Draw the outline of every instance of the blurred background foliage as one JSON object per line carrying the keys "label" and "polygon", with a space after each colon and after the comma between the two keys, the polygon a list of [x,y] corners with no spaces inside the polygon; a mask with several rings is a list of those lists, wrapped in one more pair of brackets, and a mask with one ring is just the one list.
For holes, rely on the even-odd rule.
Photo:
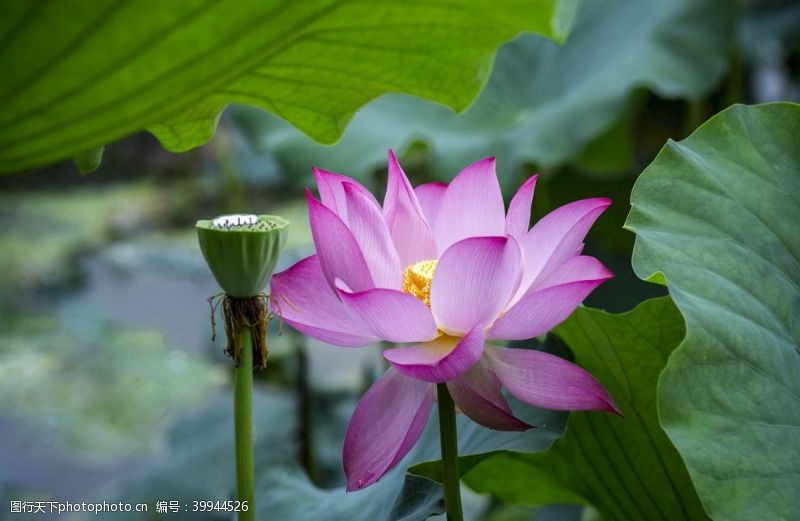
{"label": "blurred background foliage", "polygon": [[[800,5],[791,1],[678,0],[671,2],[608,1],[582,3],[570,37],[563,45],[525,34],[499,49],[488,85],[464,114],[408,95],[388,94],[361,108],[336,146],[321,146],[276,116],[248,106],[232,106],[224,113],[215,137],[207,146],[179,155],[164,151],[152,136],[143,132],[107,146],[99,171],[81,177],[70,162],[0,179],[0,499],[147,500],[229,499],[233,481],[228,360],[221,355],[223,344],[210,342],[208,297],[217,291],[195,245],[194,220],[230,211],[277,213],[291,221],[290,240],[280,270],[312,251],[302,187],[312,185],[311,165],[354,176],[381,197],[384,189],[386,149],[395,149],[414,184],[435,180],[449,181],[464,166],[489,154],[498,156],[498,171],[507,200],[524,177],[540,172],[534,204],[534,220],[567,201],[590,196],[610,196],[615,203],[590,233],[586,250],[602,259],[618,276],[591,295],[586,304],[611,311],[624,311],[665,289],[637,280],[630,265],[633,234],[622,229],[634,180],[669,138],[682,139],[708,118],[731,104],[800,99]],[[378,349],[334,350],[285,329],[281,337],[272,323],[270,369],[259,374],[256,427],[263,508],[284,513],[285,519],[419,519],[442,510],[438,484],[397,469],[369,490],[341,498],[340,444],[354,401],[382,369]],[[471,520],[590,519],[594,514],[574,507],[508,507],[490,495],[469,494],[465,499]],[[529,450],[546,448],[564,428],[565,415],[533,411],[542,427],[526,441]],[[464,425],[463,448],[468,453],[519,447],[516,438],[487,442],[477,427]],[[437,454],[429,432],[407,463],[429,460]],[[199,519],[198,515],[168,514],[169,519]]]}

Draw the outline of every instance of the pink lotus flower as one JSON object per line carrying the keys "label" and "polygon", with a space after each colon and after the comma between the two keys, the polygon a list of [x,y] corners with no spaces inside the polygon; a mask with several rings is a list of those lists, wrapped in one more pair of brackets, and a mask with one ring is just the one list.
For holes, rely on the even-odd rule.
{"label": "pink lotus flower", "polygon": [[604,198],[585,199],[558,208],[528,230],[536,175],[527,180],[515,195],[506,214],[493,158],[481,160],[464,169],[450,184],[430,183],[413,188],[390,150],[387,190],[383,206],[360,183],[343,175],[313,169],[322,202],[307,191],[311,229],[317,252],[274,277],[271,289],[283,319],[299,331],[327,343],[349,347],[368,345],[380,340],[413,345],[388,349],[383,353],[391,368],[362,397],[347,429],[343,455],[348,490],[357,490],[374,483],[409,452],[426,426],[435,397],[435,383],[445,382],[459,409],[477,423],[497,430],[523,430],[533,427],[515,417],[501,391],[502,386],[522,401],[546,409],[620,411],[604,388],[592,375],[564,359],[539,351],[498,347],[490,342],[538,337],[567,318],[592,290],[613,275],[594,257],[580,255],[585,235],[598,216],[611,204]]}

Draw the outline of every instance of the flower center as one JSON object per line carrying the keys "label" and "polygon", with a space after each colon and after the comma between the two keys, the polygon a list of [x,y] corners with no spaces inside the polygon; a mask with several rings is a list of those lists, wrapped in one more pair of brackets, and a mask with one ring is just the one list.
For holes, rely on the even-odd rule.
{"label": "flower center", "polygon": [[231,215],[226,215],[215,218],[212,222],[213,227],[220,228],[227,228],[251,225],[258,223],[258,216],[250,214],[233,214]]}
{"label": "flower center", "polygon": [[402,276],[403,291],[416,297],[430,307],[430,299],[431,283],[439,260],[427,260],[418,262],[404,269]]}

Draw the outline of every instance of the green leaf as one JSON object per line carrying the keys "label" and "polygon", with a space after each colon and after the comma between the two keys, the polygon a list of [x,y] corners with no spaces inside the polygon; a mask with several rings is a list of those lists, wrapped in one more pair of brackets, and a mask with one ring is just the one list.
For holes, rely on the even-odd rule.
{"label": "green leaf", "polygon": [[[727,68],[736,11],[735,3],[724,0],[682,0],[670,1],[615,0],[583,3],[570,38],[561,46],[533,36],[523,36],[499,50],[496,66],[485,90],[468,111],[460,116],[442,106],[401,95],[389,95],[371,103],[356,115],[337,147],[321,147],[268,114],[254,137],[259,147],[277,154],[291,172],[307,173],[313,164],[352,175],[364,176],[375,167],[385,164],[387,147],[401,151],[420,141],[430,144],[432,167],[438,176],[448,180],[471,161],[490,155],[498,156],[498,171],[511,178],[525,161],[549,168],[575,158],[583,148],[608,131],[625,115],[632,92],[643,86],[666,98],[700,98],[713,89]],[[604,160],[617,168],[625,157]],[[626,147],[618,146],[619,154],[627,154]]]}
{"label": "green leaf", "polygon": [[628,227],[637,233],[632,265],[640,279],[658,277],[664,281],[687,323],[687,337],[673,355],[660,380],[659,408],[663,425],[683,457],[708,513],[716,519],[791,519],[800,511],[800,370],[800,237],[797,232],[800,221],[800,104],[779,103],[755,106],[734,106],[713,117],[686,140],[668,143],[634,186]]}
{"label": "green leaf", "polygon": [[155,0],[66,0],[45,2],[12,2],[5,6],[0,28],[0,123],[0,170],[7,171],[30,169],[82,153],[148,127],[170,151],[180,151],[203,144],[212,134],[221,110],[230,102],[252,104],[277,114],[317,140],[328,143],[336,141],[359,106],[387,92],[404,92],[425,97],[459,110],[466,108],[484,85],[497,46],[525,30],[562,40],[569,23],[569,9],[553,0],[497,2],[474,0],[463,6],[444,0],[419,2],[343,0],[237,2],[233,0],[166,2]]}
{"label": "green leaf", "polygon": [[537,454],[503,454],[484,461],[464,477],[467,483],[479,491],[489,491],[508,502],[537,504],[560,503],[580,503],[594,506],[606,520],[648,520],[703,519],[705,515],[681,458],[659,425],[656,404],[656,381],[670,354],[684,336],[683,322],[677,310],[668,297],[645,301],[632,311],[621,314],[610,314],[590,308],[580,308],[554,331],[573,349],[577,363],[595,375],[609,390],[625,414],[624,418],[597,412],[574,412],[570,417],[566,433],[548,452]]}

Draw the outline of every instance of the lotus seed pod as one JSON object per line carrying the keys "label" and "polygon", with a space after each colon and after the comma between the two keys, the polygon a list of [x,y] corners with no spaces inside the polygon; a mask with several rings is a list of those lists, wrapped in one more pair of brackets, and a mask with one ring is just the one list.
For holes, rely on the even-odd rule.
{"label": "lotus seed pod", "polygon": [[237,214],[222,216],[212,220],[199,220],[196,226],[200,247],[207,263],[214,277],[224,292],[229,296],[236,298],[254,297],[264,290],[272,274],[288,233],[288,221],[278,216]]}

